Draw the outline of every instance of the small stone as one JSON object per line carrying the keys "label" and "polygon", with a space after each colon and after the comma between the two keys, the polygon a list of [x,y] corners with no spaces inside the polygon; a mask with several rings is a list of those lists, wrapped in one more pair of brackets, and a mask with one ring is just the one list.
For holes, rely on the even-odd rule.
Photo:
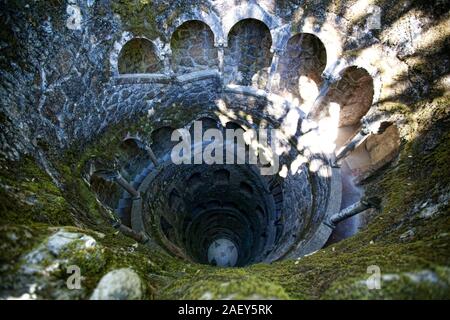
{"label": "small stone", "polygon": [[61,250],[71,243],[77,240],[81,241],[79,246],[85,248],[90,248],[96,246],[96,241],[91,237],[83,234],[67,232],[62,230],[56,233],[49,238],[47,244],[47,248],[50,252],[56,256],[61,252]]}
{"label": "small stone", "polygon": [[143,298],[143,286],[140,278],[131,268],[124,268],[120,269],[117,269],[110,272],[103,276],[93,293],[90,299],[93,300],[139,300]]}
{"label": "small stone", "polygon": [[12,241],[16,241],[18,239],[17,235],[13,232],[8,232],[7,235],[8,239]]}
{"label": "small stone", "polygon": [[212,300],[213,298],[213,296],[211,292],[205,292],[200,298],[200,300]]}
{"label": "small stone", "polygon": [[411,229],[407,231],[401,235],[400,236],[400,240],[402,241],[406,241],[412,239],[414,237],[415,233],[414,229]]}
{"label": "small stone", "polygon": [[439,283],[439,278],[436,273],[433,272],[429,270],[420,270],[422,271],[414,272],[409,272],[404,274],[412,281],[416,283],[424,282]]}
{"label": "small stone", "polygon": [[421,212],[420,211],[419,218],[425,219],[428,219],[433,217],[439,213],[439,207],[438,205],[435,205],[424,208]]}
{"label": "small stone", "polygon": [[396,281],[400,279],[400,276],[397,274],[384,274],[386,275],[382,275],[382,280],[385,281]]}

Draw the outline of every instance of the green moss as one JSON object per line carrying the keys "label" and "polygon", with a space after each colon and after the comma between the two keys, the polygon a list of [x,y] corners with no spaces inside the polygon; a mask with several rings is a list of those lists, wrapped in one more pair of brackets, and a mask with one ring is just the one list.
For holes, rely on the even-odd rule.
{"label": "green moss", "polygon": [[[295,299],[386,298],[449,298],[448,275],[440,266],[450,266],[450,253],[449,246],[450,224],[449,205],[439,203],[440,196],[448,194],[449,176],[447,161],[450,157],[450,138],[448,128],[448,112],[442,106],[448,106],[448,98],[441,98],[421,106],[403,107],[408,109],[410,118],[415,125],[411,127],[410,140],[404,143],[396,165],[386,169],[380,177],[366,187],[371,194],[378,195],[383,199],[383,208],[364,231],[329,248],[323,249],[313,255],[296,260],[287,260],[270,264],[259,264],[239,269],[224,269],[200,266],[187,270],[185,274],[160,294],[162,298],[200,298],[208,291],[207,297],[225,297],[232,293],[221,287],[221,283],[238,283],[238,279],[251,279],[255,277],[262,283],[269,283],[281,288],[290,297]],[[382,274],[401,274],[399,281],[383,283],[383,290],[369,291],[359,285],[361,281],[368,278],[367,268],[372,265],[380,266]],[[436,273],[443,272],[440,283],[412,282],[404,273],[416,273],[424,270],[432,270]],[[437,202],[436,212],[430,218],[422,218],[420,212]],[[414,228],[414,236],[407,240],[401,240],[400,235]],[[244,280],[241,285],[244,292],[246,285]],[[429,149],[423,146],[431,143]],[[232,288],[238,293],[240,288]],[[423,203],[427,204],[421,209]]]}
{"label": "green moss", "polygon": [[395,113],[400,114],[407,115],[411,113],[411,108],[405,104],[397,102],[385,102],[380,105],[379,106],[379,110],[391,113]]}
{"label": "green moss", "polygon": [[[450,175],[448,163],[450,156],[450,134],[448,130],[448,96],[421,105],[393,107],[392,112],[406,114],[409,128],[397,162],[384,170],[377,179],[366,186],[368,192],[383,199],[381,212],[372,220],[367,228],[353,237],[299,260],[287,260],[270,264],[259,264],[244,268],[223,269],[191,263],[169,256],[156,246],[149,247],[137,244],[132,240],[119,234],[104,222],[104,215],[94,195],[82,177],[88,161],[93,158],[109,164],[126,158],[119,146],[127,132],[138,133],[147,139],[153,127],[145,116],[132,123],[125,122],[109,128],[90,145],[74,147],[53,162],[62,180],[64,191],[58,189],[47,174],[30,158],[25,158],[21,163],[7,166],[2,163],[0,196],[2,252],[0,256],[2,264],[11,266],[7,271],[16,270],[20,257],[53,232],[51,225],[79,225],[85,228],[65,227],[68,231],[85,233],[95,238],[100,245],[93,249],[79,250],[75,244],[62,253],[68,263],[81,266],[87,298],[103,275],[114,269],[131,267],[140,275],[147,287],[146,298],[198,299],[203,298],[278,298],[283,299],[380,298],[449,298],[444,286],[426,283],[412,283],[404,273],[431,270],[445,283],[449,271],[443,267],[450,264],[449,236],[450,232],[449,205],[440,204],[441,196],[449,193]],[[383,290],[369,291],[359,284],[368,277],[367,266],[378,265],[383,274],[400,274],[399,280],[383,282]],[[434,204],[438,205],[435,214],[427,218],[420,217],[422,210]],[[414,229],[414,236],[407,240],[399,240],[402,233]],[[172,113],[167,111],[167,117],[181,118],[180,108]],[[61,271],[57,276],[61,280],[66,279],[67,274]],[[101,237],[96,230],[105,234]]]}
{"label": "green moss", "polygon": [[[160,248],[136,243],[135,241],[122,235],[111,228],[103,228],[104,235],[99,236],[98,232],[88,229],[71,228],[65,227],[67,231],[83,233],[91,236],[97,240],[98,246],[92,249],[78,250],[75,243],[64,253],[64,257],[68,259],[68,263],[77,265],[80,267],[83,277],[83,285],[89,294],[93,291],[98,282],[107,273],[115,269],[131,267],[140,277],[145,285],[145,298],[150,299],[155,297],[157,290],[165,286],[170,282],[185,263],[162,252]],[[68,276],[62,273],[61,276],[64,279]]]}
{"label": "green moss", "polygon": [[[65,259],[66,263],[62,266],[61,271],[66,271],[66,266],[75,265],[80,267],[80,271],[83,276],[83,286],[90,291],[93,289],[101,276],[107,265],[107,261],[105,258],[105,249],[99,246],[95,246],[87,248],[81,247],[82,243],[80,239],[69,244],[62,252],[59,257]],[[64,272],[61,276],[65,279],[68,275]]]}
{"label": "green moss", "polygon": [[250,275],[244,270],[233,269],[223,272],[224,269],[214,268],[204,268],[200,267],[195,273],[195,277],[188,277],[175,281],[161,294],[160,298],[191,299],[289,299],[289,296],[281,286],[264,279]]}
{"label": "green moss", "polygon": [[17,270],[17,265],[21,257],[32,249],[36,244],[38,242],[42,241],[50,232],[46,225],[38,224],[34,224],[29,226],[23,225],[14,225],[16,224],[8,225],[5,224],[0,226],[0,264],[2,267],[0,271],[0,275],[6,275]]}
{"label": "green moss", "polygon": [[[67,226],[63,228],[66,232],[79,233],[89,235],[97,241],[97,245],[86,248],[83,241],[76,240],[65,247],[57,256],[40,262],[43,268],[50,266],[54,263],[53,259],[58,259],[59,263],[56,269],[52,268],[45,277],[38,281],[43,281],[65,296],[65,282],[69,276],[66,271],[68,266],[75,265],[79,267],[82,277],[82,291],[71,298],[88,298],[102,277],[111,270],[122,268],[131,268],[137,272],[145,286],[145,299],[152,299],[157,289],[168,284],[173,278],[175,265],[182,265],[173,261],[174,259],[155,248],[142,245],[110,229],[104,234],[88,229]],[[25,261],[23,257],[29,252],[45,246],[48,237],[61,229],[41,224],[36,224],[31,226],[15,225],[4,225],[0,227],[1,233],[1,246],[2,250],[0,257],[2,267],[0,274],[0,288],[13,287],[23,276],[19,269]],[[54,293],[43,291],[43,297],[53,297]]]}
{"label": "green moss", "polygon": [[32,158],[26,157],[20,163],[10,164],[2,164],[3,169],[0,175],[0,181],[2,185],[0,189],[0,221],[2,224],[11,223],[20,223],[39,222],[57,225],[72,224],[74,221],[71,214],[71,207],[65,199],[63,193],[56,187],[51,179],[44,170],[40,168]]}
{"label": "green moss", "polygon": [[366,282],[369,275],[360,278],[348,279],[334,283],[332,287],[324,294],[324,298],[341,299],[418,299],[447,299],[450,295],[450,269],[447,267],[442,267],[438,266],[432,270],[419,270],[414,272],[395,274],[385,274],[381,276],[380,287],[369,289]]}
{"label": "green moss", "polygon": [[156,23],[156,17],[163,12],[166,7],[162,7],[162,5],[157,6],[154,2],[145,0],[121,0],[112,2],[112,8],[115,13],[119,15],[126,29],[138,35],[145,35],[151,38],[156,38],[159,34],[159,29]]}

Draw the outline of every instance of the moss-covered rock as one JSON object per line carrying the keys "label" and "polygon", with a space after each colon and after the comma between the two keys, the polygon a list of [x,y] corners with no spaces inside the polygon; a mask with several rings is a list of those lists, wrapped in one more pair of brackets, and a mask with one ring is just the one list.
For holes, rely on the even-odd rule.
{"label": "moss-covered rock", "polygon": [[213,271],[209,274],[201,275],[199,272],[206,273],[206,270],[199,270],[196,277],[197,281],[191,278],[174,281],[166,291],[161,293],[161,298],[178,299],[213,300],[222,299],[220,300],[247,299],[255,300],[264,299],[289,299],[290,297],[285,291],[282,286],[260,278],[246,274],[241,274],[241,276],[233,276],[229,273],[229,277],[225,277],[218,275]]}
{"label": "moss-covered rock", "polygon": [[[365,183],[366,192],[382,198],[382,208],[361,232],[352,237],[300,259],[229,269],[200,265],[172,257],[156,245],[143,245],[121,235],[109,225],[111,217],[91,189],[85,177],[90,160],[120,168],[128,159],[120,144],[128,132],[148,138],[157,125],[145,116],[107,123],[106,129],[87,140],[74,142],[63,151],[52,145],[52,138],[45,139],[38,136],[45,126],[38,124],[23,135],[30,150],[36,146],[34,157],[30,155],[17,162],[0,161],[0,297],[75,299],[88,299],[104,275],[116,269],[132,268],[142,282],[142,298],[203,299],[394,299],[449,298],[450,232],[449,204],[450,196],[450,138],[449,97],[441,81],[448,71],[446,59],[448,14],[443,2],[413,1],[408,4],[390,1],[375,1],[386,14],[382,29],[372,32],[388,47],[402,46],[388,37],[399,16],[408,19],[413,15],[429,19],[431,11],[437,16],[429,34],[413,44],[414,54],[404,53],[399,57],[407,66],[407,73],[398,75],[395,81],[410,89],[404,90],[383,86],[382,98],[377,110],[396,119],[403,142],[397,161],[381,169]],[[77,33],[66,30],[67,2],[45,1],[30,5],[17,1],[8,1],[7,17],[15,17],[22,22],[17,30],[11,22],[15,19],[1,19],[0,37],[4,40],[0,65],[4,75],[4,104],[11,107],[8,118],[1,112],[0,123],[21,130],[40,117],[35,110],[41,101],[42,88],[64,79],[72,66],[70,50],[55,50],[74,41],[77,61],[88,55],[90,60],[103,53],[95,51],[105,44],[104,57],[97,59],[95,71],[107,73],[108,65],[99,62],[108,59],[111,44],[124,31],[167,42],[168,27],[182,14],[193,8],[211,9],[209,1],[173,1],[117,0],[109,7],[98,1],[93,6],[97,17],[105,15],[105,20],[115,20],[111,12],[118,15],[122,23],[121,29],[96,39],[88,30],[79,40]],[[274,14],[285,13],[288,20],[299,11],[316,16],[320,25],[327,11],[338,13],[350,22],[363,27],[365,16],[352,15],[351,7],[356,1],[322,1],[312,0],[299,7],[288,1],[278,1],[273,9]],[[57,99],[54,106],[69,110],[71,120],[59,123],[56,113],[50,118],[58,130],[72,132],[76,136],[81,124],[71,129],[73,119],[91,116],[87,104],[98,102],[91,95],[79,96],[77,85],[67,85],[64,103]],[[193,119],[194,115],[204,111],[204,105],[187,108],[176,104],[159,111],[158,117],[180,127]],[[53,74],[49,68],[37,69],[38,62],[48,56],[39,55],[49,50],[60,51],[58,60],[48,62],[62,70]],[[368,290],[366,281],[369,276],[368,266],[378,266],[381,273],[381,290]],[[68,266],[78,266],[82,277],[80,290],[68,289]],[[66,83],[86,82],[94,83],[87,65],[76,64],[76,76]],[[42,153],[48,158],[55,175],[42,165]],[[92,115],[103,121],[105,113],[116,111],[108,109]],[[343,54],[349,57],[358,57],[358,48]],[[17,76],[24,84],[22,88],[11,80]],[[100,94],[104,88],[102,84],[91,93]],[[51,37],[58,45],[44,46]],[[31,41],[41,44],[35,48],[27,41],[28,35]],[[2,144],[15,142],[2,136]],[[87,109],[86,113],[77,114],[75,109]],[[90,42],[88,46],[80,46],[79,41]],[[54,86],[47,94],[61,90]],[[95,31],[98,23],[87,27]],[[80,73],[86,73],[87,77],[80,79]],[[34,88],[28,94],[24,88]]]}
{"label": "moss-covered rock", "polygon": [[[132,267],[143,281],[142,297],[148,299],[152,298],[157,287],[162,284],[166,284],[166,278],[172,274],[167,269],[167,262],[173,259],[154,248],[143,246],[119,234],[114,233],[112,229],[107,235],[91,230],[71,227],[55,228],[42,225],[31,227],[6,225],[1,227],[6,234],[5,249],[7,254],[2,253],[2,267],[9,266],[0,273],[2,298],[11,298],[78,299],[88,299],[101,278],[111,270],[122,268]],[[67,286],[67,281],[73,273],[72,266],[79,269],[81,280],[79,289],[72,289]],[[10,249],[15,249],[14,255]]]}
{"label": "moss-covered rock", "polygon": [[393,274],[385,274],[380,277],[379,288],[368,286],[366,278],[354,279],[348,279],[336,283],[324,293],[324,298],[343,299],[447,299],[450,295],[450,269],[447,267],[436,267],[434,271],[430,270],[423,270],[412,272]]}
{"label": "moss-covered rock", "polygon": [[1,163],[0,183],[2,187],[0,189],[0,223],[21,223],[28,224],[32,222],[45,223],[53,225],[66,225],[74,223],[73,212],[70,204],[66,200],[62,192],[54,183],[49,175],[37,164],[35,159],[28,157],[23,159],[20,163]]}
{"label": "moss-covered rock", "polygon": [[104,276],[102,278],[91,296],[91,300],[139,300],[143,298],[143,286],[140,278],[131,268],[124,268],[111,271]]}

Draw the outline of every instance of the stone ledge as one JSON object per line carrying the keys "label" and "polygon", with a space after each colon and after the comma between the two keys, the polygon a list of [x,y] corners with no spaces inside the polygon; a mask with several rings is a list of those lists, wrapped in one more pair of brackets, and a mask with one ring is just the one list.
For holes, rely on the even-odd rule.
{"label": "stone ledge", "polygon": [[171,76],[164,74],[124,74],[113,77],[114,82],[118,85],[129,84],[136,84],[157,83],[170,84],[171,80],[172,80]]}

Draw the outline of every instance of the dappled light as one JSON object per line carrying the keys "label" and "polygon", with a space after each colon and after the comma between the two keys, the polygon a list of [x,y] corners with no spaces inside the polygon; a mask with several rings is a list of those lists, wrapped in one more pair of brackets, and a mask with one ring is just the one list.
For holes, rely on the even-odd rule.
{"label": "dappled light", "polygon": [[449,299],[449,176],[449,63],[450,16],[445,1],[333,0],[313,1],[168,1],[37,1],[27,4],[6,0],[0,12],[0,102],[0,214],[1,246],[0,299],[391,299]]}

